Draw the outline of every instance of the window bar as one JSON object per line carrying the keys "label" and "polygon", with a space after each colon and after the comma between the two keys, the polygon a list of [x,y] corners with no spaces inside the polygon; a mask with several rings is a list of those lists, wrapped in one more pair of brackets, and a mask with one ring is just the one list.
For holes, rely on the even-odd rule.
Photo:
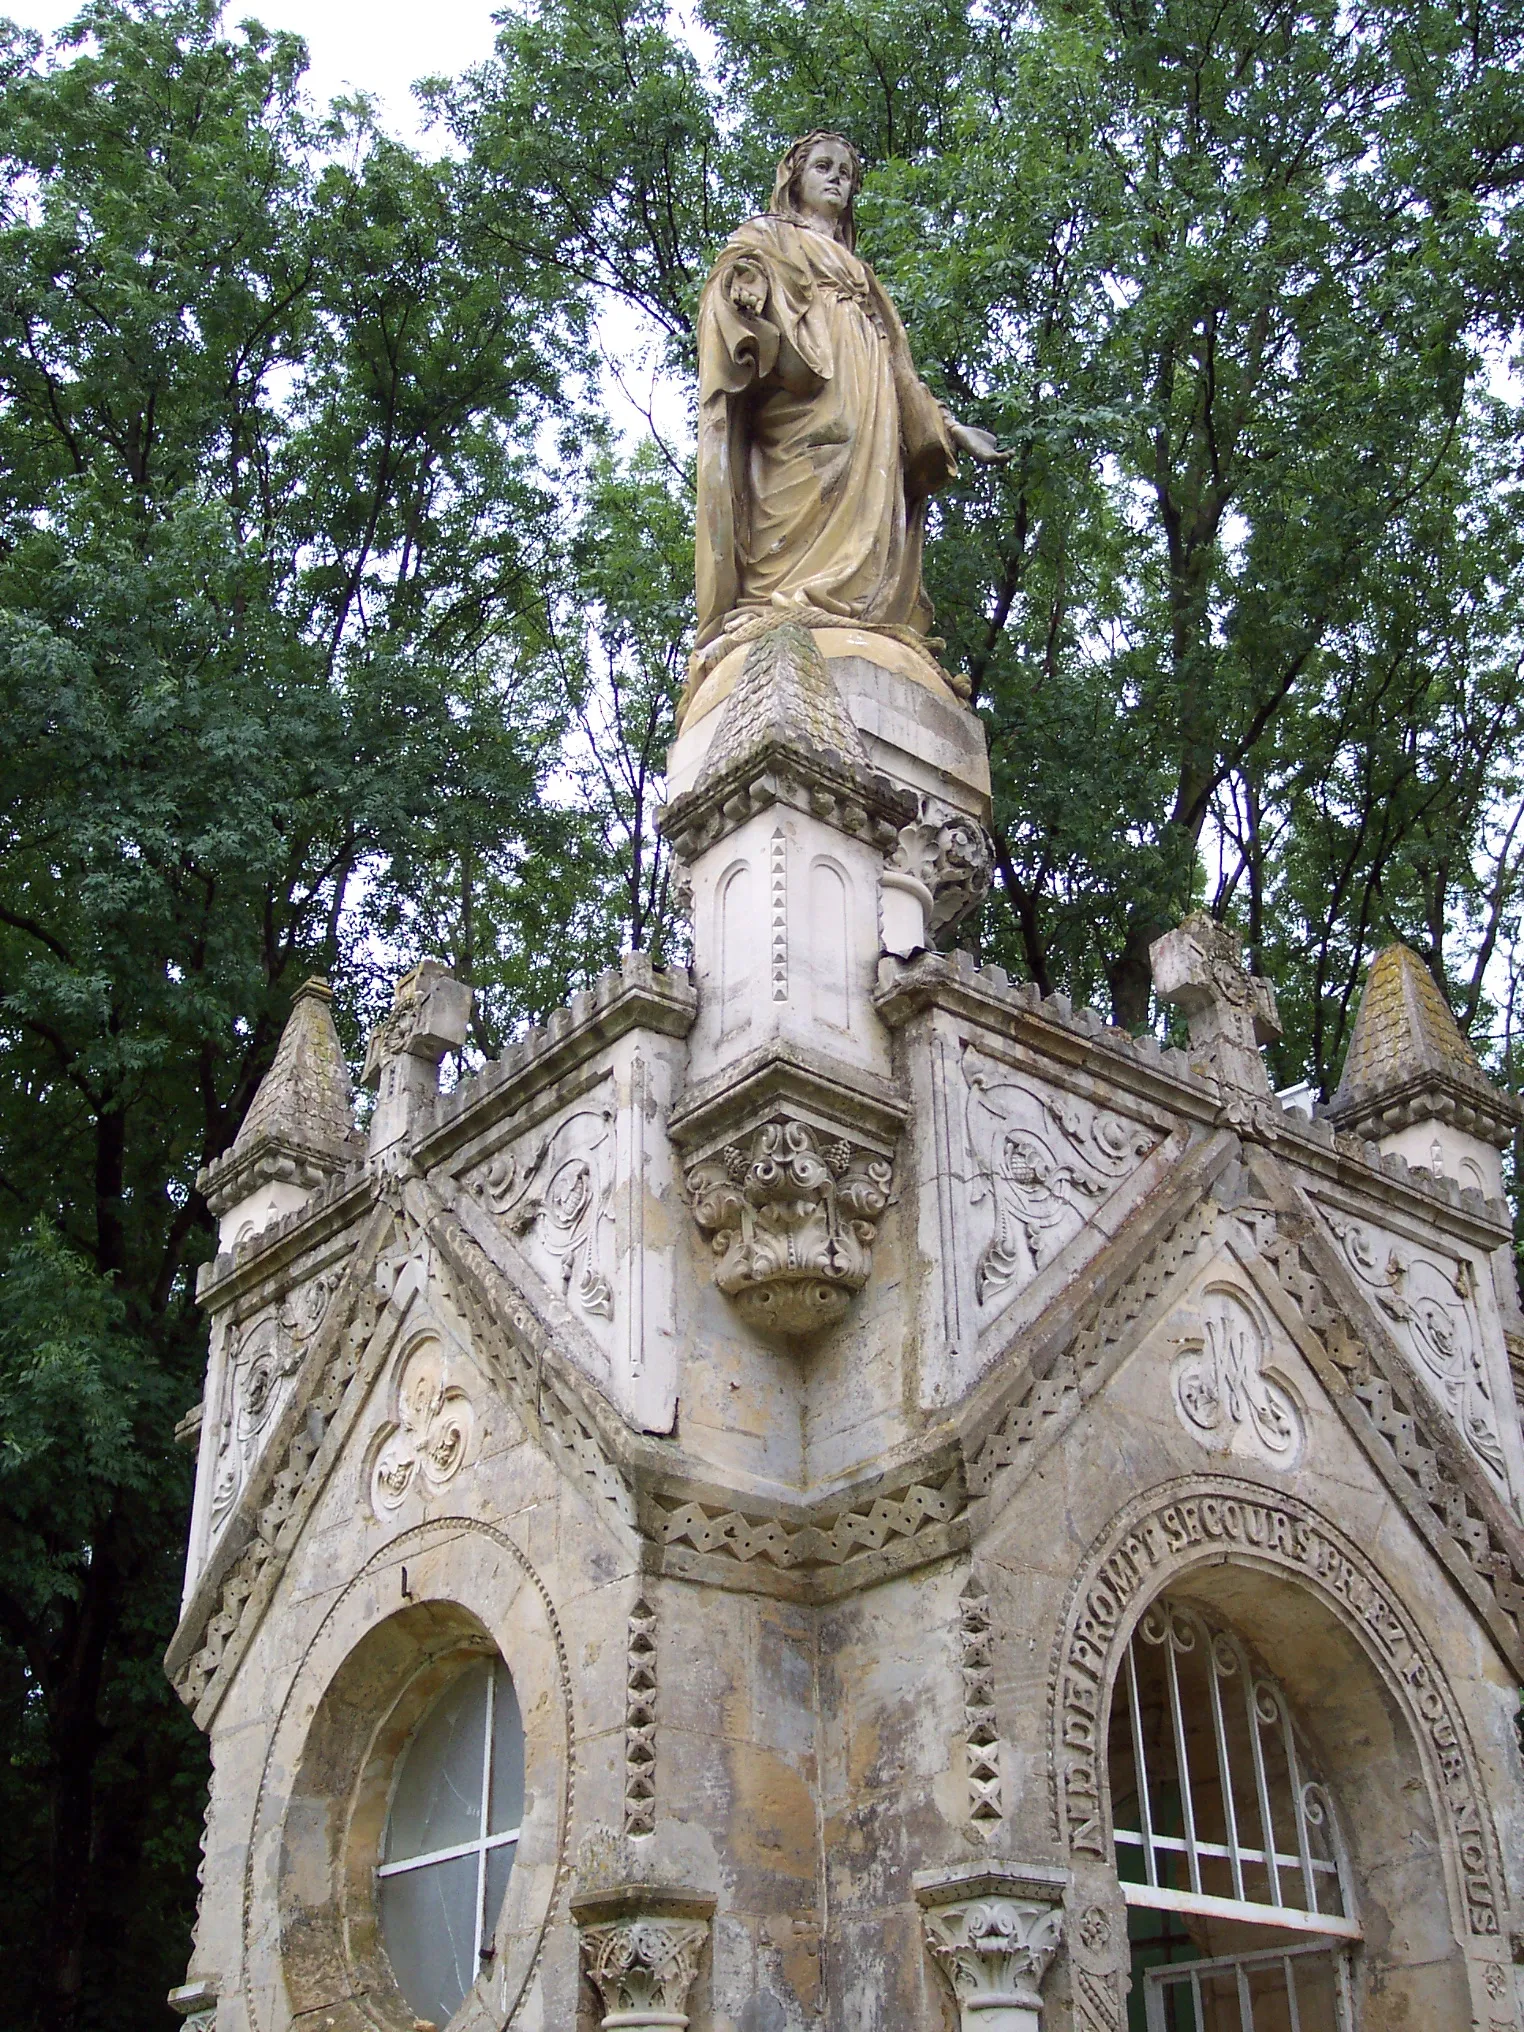
{"label": "window bar", "polygon": [[1165,1654],[1176,1754],[1177,1776],[1181,1798],[1191,1891],[1202,1894],[1200,1862],[1197,1848],[1194,1809],[1188,1754],[1176,1658],[1173,1614],[1166,1617]]}
{"label": "window bar", "polygon": [[1203,1625],[1210,1665],[1209,1678],[1212,1717],[1218,1757],[1220,1780],[1225,1811],[1227,1842],[1230,1857],[1234,1894],[1241,1901],[1245,1899],[1242,1858],[1220,1686],[1220,1672],[1216,1644]]}
{"label": "window bar", "polygon": [[467,1984],[468,1989],[481,1967],[485,1921],[488,1845],[495,1715],[496,1671],[495,1664],[488,1662],[481,1798],[479,1818],[479,1846],[477,1854],[477,1884],[475,1930],[475,1959]]}
{"label": "window bar", "polygon": [[1241,1961],[1235,1968],[1237,1993],[1240,2017],[1241,2032],[1254,2032],[1254,2016],[1247,1971]]}
{"label": "window bar", "polygon": [[1350,1953],[1346,1950],[1334,1953],[1335,1992],[1335,2016],[1337,2032],[1353,2032],[1354,2022],[1353,1997]]}
{"label": "window bar", "polygon": [[1206,2023],[1199,1977],[1193,1972],[1190,1979],[1194,2025],[1193,2032],[1201,2032]]}
{"label": "window bar", "polygon": [[1289,2032],[1302,2032],[1296,1988],[1294,1965],[1291,1957],[1287,1956],[1283,1962],[1289,2017]]}
{"label": "window bar", "polygon": [[1312,1863],[1305,1800],[1288,1707],[1277,1689],[1275,1698],[1279,1709],[1290,1784],[1307,1910],[1316,1912],[1320,1909]]}
{"label": "window bar", "polygon": [[1257,1705],[1254,1681],[1245,1656],[1243,1665],[1246,1708],[1264,1851],[1271,1904],[1278,1907],[1284,1904],[1279,1880],[1280,1866],[1275,1840],[1261,1735],[1262,1722]]}
{"label": "window bar", "polygon": [[1136,1636],[1129,1643],[1125,1656],[1131,1726],[1146,1880],[1151,1887],[1158,1888],[1159,1882],[1148,1787],[1148,1775],[1134,1652]]}

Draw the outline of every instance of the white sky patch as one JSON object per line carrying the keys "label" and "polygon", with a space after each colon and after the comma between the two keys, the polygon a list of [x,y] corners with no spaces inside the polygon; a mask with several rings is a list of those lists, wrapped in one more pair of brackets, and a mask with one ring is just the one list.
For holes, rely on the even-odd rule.
{"label": "white sky patch", "polygon": [[[496,31],[489,0],[433,0],[424,12],[402,0],[244,0],[225,9],[224,24],[228,29],[251,17],[269,29],[298,33],[307,41],[311,62],[304,87],[320,107],[338,96],[361,90],[380,102],[382,125],[402,141],[440,148],[443,137],[428,138],[411,87],[417,79],[431,75],[455,75],[491,55]],[[0,14],[51,37],[78,13],[77,0],[0,0]]]}

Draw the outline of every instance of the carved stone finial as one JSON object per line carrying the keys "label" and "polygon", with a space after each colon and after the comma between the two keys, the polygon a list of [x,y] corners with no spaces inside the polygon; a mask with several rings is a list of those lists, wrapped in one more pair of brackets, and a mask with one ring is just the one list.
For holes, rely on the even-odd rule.
{"label": "carved stone finial", "polygon": [[920,817],[900,829],[896,848],[883,877],[883,950],[903,957],[936,941],[974,911],[988,893],[994,861],[984,828],[965,813],[945,809],[924,808]]}
{"label": "carved stone finial", "polygon": [[256,1092],[230,1149],[202,1170],[197,1184],[221,1224],[218,1246],[224,1248],[298,1207],[313,1190],[356,1158],[350,1141],[354,1126],[349,1073],[331,1011],[332,993],[325,981],[312,976],[297,990],[270,1069]]}
{"label": "carved stone finial", "polygon": [[988,1865],[984,1868],[917,1878],[916,1895],[922,1906],[928,1950],[950,1986],[960,2009],[961,2032],[1040,2032],[1042,2008],[1041,1986],[1062,1935],[1062,1873]]}
{"label": "carved stone finial", "polygon": [[585,1969],[603,2004],[603,2032],[639,2032],[639,2028],[668,2028],[680,2032],[689,2024],[686,2005],[708,1935],[712,1899],[633,1882],[573,1898],[573,1912],[578,1921]]}
{"label": "carved stone finial", "polygon": [[1241,943],[1234,931],[1199,911],[1151,945],[1150,953],[1155,991],[1161,1002],[1182,1008],[1187,1018],[1192,1048],[1211,1057],[1212,1068],[1226,1085],[1251,1093],[1268,1095],[1270,1087],[1258,1047],[1275,1041],[1281,1034],[1272,984],[1265,978],[1248,974],[1243,965]]}
{"label": "carved stone finial", "polygon": [[406,1133],[420,1104],[437,1092],[439,1063],[449,1050],[458,1050],[465,1041],[474,991],[438,962],[422,961],[396,982],[391,1011],[369,1038],[361,1083],[378,1091],[370,1128],[370,1153],[373,1158],[395,1145]]}
{"label": "carved stone finial", "polygon": [[870,1276],[876,1225],[887,1204],[893,1175],[890,1161],[841,1137],[829,1141],[802,1120],[782,1118],[761,1125],[748,1149],[734,1144],[693,1164],[686,1177],[697,1223],[710,1236],[718,1261],[714,1279],[753,1328],[787,1337],[806,1336],[835,1323]]}
{"label": "carved stone finial", "polygon": [[1398,944],[1382,949],[1370,963],[1337,1091],[1326,1112],[1338,1130],[1378,1139],[1433,1121],[1495,1147],[1505,1145],[1517,1131],[1521,1116],[1519,1101],[1487,1078],[1429,969],[1411,948]]}

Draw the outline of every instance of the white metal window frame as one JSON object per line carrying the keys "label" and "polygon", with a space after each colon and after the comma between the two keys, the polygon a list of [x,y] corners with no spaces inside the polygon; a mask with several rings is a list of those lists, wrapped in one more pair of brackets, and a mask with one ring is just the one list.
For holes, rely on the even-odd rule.
{"label": "white metal window frame", "polygon": [[488,1854],[493,1850],[518,1844],[522,1827],[489,1835],[494,1746],[496,1697],[499,1661],[491,1660],[488,1669],[478,1835],[465,1842],[379,1865],[376,1870],[377,1882],[467,1856],[477,1857],[473,1951],[473,1966],[478,1969],[492,1954],[485,1911]]}
{"label": "white metal window frame", "polygon": [[[1238,1919],[1354,1942],[1362,1938],[1359,1923],[1346,1915],[1345,1875],[1336,1825],[1326,1791],[1304,1768],[1288,1703],[1278,1683],[1254,1667],[1243,1645],[1231,1632],[1213,1629],[1193,1606],[1164,1599],[1146,1609],[1127,1647],[1117,1696],[1126,1700],[1140,1828],[1113,1828],[1118,1854],[1129,1847],[1141,1851],[1145,1881],[1122,1884],[1127,1903],[1141,1907]],[[1156,1833],[1137,1667],[1137,1647],[1141,1641],[1162,1651],[1184,1835]],[[1177,1658],[1199,1649],[1204,1661],[1227,1842],[1217,1843],[1198,1838],[1186,1724]],[[1224,1703],[1224,1685],[1236,1680],[1245,1705],[1258,1840],[1247,1839],[1240,1823]],[[1287,1771],[1294,1827],[1277,1829],[1262,1734],[1273,1727],[1278,1733]],[[1202,1890],[1202,1858],[1228,1861],[1235,1896],[1225,1898]],[[1185,1856],[1190,1888],[1183,1891],[1160,1883],[1160,1858],[1172,1854]],[[1263,1868],[1270,1896],[1267,1902],[1245,1896],[1245,1864]],[[1314,1854],[1309,1829],[1325,1829],[1332,1858]],[[1321,1909],[1323,1887],[1332,1892],[1338,1910]]]}
{"label": "white metal window frame", "polygon": [[1285,1974],[1290,2032],[1302,2032],[1294,1972],[1299,1959],[1330,1954],[1333,1974],[1336,2020],[1341,2032],[1353,2027],[1353,2017],[1348,1944],[1311,1941],[1303,1943],[1181,1964],[1162,1965],[1144,1973],[1144,2001],[1147,2032],[1168,2032],[1165,2013],[1166,1991],[1174,1987],[1189,1990],[1196,2027],[1204,2023],[1201,1978],[1230,1972],[1235,1977],[1241,2032],[1255,2032],[1249,1977],[1250,1970],[1282,1964]]}

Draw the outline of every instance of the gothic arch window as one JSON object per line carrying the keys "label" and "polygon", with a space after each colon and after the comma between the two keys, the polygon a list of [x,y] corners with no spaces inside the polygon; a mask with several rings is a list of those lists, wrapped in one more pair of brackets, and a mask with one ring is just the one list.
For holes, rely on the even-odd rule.
{"label": "gothic arch window", "polygon": [[1132,1967],[1128,2032],[1354,2032],[1351,1957],[1360,1939],[1333,1799],[1327,1794],[1283,1690],[1230,1629],[1209,1621],[1194,1605],[1165,1596],[1146,1610],[1129,1642],[1112,1696],[1108,1756],[1117,1868],[1129,1912]]}
{"label": "gothic arch window", "polygon": [[493,1935],[517,1849],[524,1804],[524,1735],[512,1678],[500,1657],[477,1657],[452,1679],[425,1710],[397,1760],[376,1879],[382,1938],[398,1988],[418,2020],[444,2027],[493,1955]]}

